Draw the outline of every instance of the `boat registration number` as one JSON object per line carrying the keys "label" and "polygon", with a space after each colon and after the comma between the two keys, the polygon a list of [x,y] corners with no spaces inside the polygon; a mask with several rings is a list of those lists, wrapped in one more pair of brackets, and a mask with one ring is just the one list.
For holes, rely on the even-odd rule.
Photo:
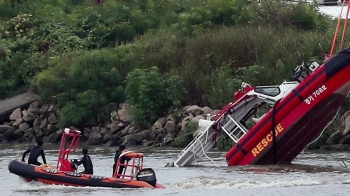
{"label": "boat registration number", "polygon": [[68,176],[81,177],[82,175],[80,173],[72,172],[66,172],[65,174]]}
{"label": "boat registration number", "polygon": [[54,169],[50,169],[46,168],[48,169],[43,170],[48,173],[52,173],[57,174],[58,172],[58,170]]}
{"label": "boat registration number", "polygon": [[327,90],[327,87],[324,85],[323,85],[317,89],[309,96],[304,100],[306,104],[311,104],[312,100],[313,101],[320,95]]}
{"label": "boat registration number", "polygon": [[102,176],[98,176],[92,175],[91,174],[90,179],[95,180],[102,180],[105,178]]}

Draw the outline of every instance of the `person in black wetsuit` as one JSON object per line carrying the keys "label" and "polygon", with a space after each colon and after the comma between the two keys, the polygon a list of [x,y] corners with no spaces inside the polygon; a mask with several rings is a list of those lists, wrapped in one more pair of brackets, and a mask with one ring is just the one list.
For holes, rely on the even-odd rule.
{"label": "person in black wetsuit", "polygon": [[[126,146],[124,145],[120,145],[118,150],[117,150],[115,155],[114,157],[113,172],[112,176],[114,176],[115,171],[117,164],[118,160],[120,156],[123,152],[124,151],[126,151]],[[125,164],[125,161],[129,161],[131,159],[123,156],[120,161],[121,164]],[[118,174],[122,174],[123,170],[124,170],[125,166],[120,166],[118,172]]]}
{"label": "person in black wetsuit", "polygon": [[83,157],[79,161],[76,159],[74,159],[74,163],[79,166],[79,165],[83,164],[83,165],[85,169],[83,172],[80,173],[85,174],[91,174],[92,176],[93,172],[93,166],[90,156],[88,154],[88,149],[84,148],[83,147],[82,154],[83,152]]}
{"label": "person in black wetsuit", "polygon": [[41,155],[42,159],[43,159],[43,163],[46,164],[46,160],[44,150],[42,149],[43,141],[39,139],[37,142],[37,145],[30,148],[25,151],[22,157],[22,162],[25,162],[25,158],[28,153],[30,153],[30,155],[28,159],[28,164],[31,164],[40,166],[42,164],[37,160],[40,155]]}

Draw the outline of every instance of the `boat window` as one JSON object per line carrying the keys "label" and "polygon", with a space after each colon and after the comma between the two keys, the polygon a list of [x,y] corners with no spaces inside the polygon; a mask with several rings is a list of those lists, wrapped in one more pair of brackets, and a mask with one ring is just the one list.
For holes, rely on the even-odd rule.
{"label": "boat window", "polygon": [[256,87],[255,92],[270,96],[278,96],[276,95],[280,94],[280,90],[279,87]]}

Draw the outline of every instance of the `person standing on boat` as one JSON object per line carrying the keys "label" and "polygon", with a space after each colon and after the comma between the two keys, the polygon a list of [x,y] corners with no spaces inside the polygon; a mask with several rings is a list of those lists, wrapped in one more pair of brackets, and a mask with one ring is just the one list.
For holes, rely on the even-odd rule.
{"label": "person standing on boat", "polygon": [[[116,167],[118,162],[118,160],[120,156],[122,153],[127,151],[125,145],[120,145],[118,150],[117,150],[115,155],[114,157],[113,172],[112,176],[114,176]],[[121,157],[120,164],[125,164],[125,161],[129,161],[131,159],[126,157],[122,156],[124,157]],[[119,175],[122,174],[123,170],[124,170],[125,166],[121,165],[119,168],[118,173]]]}
{"label": "person standing on boat", "polygon": [[83,164],[83,165],[85,169],[83,172],[80,173],[85,174],[91,174],[92,176],[93,172],[93,166],[90,156],[88,154],[88,150],[87,148],[83,148],[82,153],[83,153],[83,157],[79,161],[76,159],[74,159],[74,163],[78,166],[82,164]]}
{"label": "person standing on boat", "polygon": [[28,160],[28,164],[31,164],[39,166],[42,164],[37,160],[39,156],[41,156],[43,160],[43,163],[46,164],[46,160],[44,150],[42,148],[43,142],[40,138],[38,141],[37,139],[37,145],[34,146],[30,148],[25,151],[22,157],[22,162],[25,162],[25,158],[28,153],[30,153]]}

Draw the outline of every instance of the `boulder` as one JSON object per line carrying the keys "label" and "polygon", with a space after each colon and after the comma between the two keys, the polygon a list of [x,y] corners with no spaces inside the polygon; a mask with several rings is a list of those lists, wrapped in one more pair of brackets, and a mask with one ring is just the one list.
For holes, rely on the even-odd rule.
{"label": "boulder", "polygon": [[23,121],[23,119],[16,119],[16,120],[12,122],[12,126],[16,127],[20,127],[19,126]]}
{"label": "boulder", "polygon": [[19,138],[23,138],[23,136],[25,132],[26,131],[20,130],[22,129],[19,129],[15,130],[15,131],[12,137],[12,138],[16,140]]}
{"label": "boulder", "polygon": [[14,127],[10,127],[3,135],[4,137],[8,139],[12,139],[13,136],[15,131],[16,131],[16,128]]}
{"label": "boulder", "polygon": [[37,101],[34,102],[29,106],[27,111],[29,115],[30,114],[40,114],[40,103]]}
{"label": "boulder", "polygon": [[54,134],[53,132],[50,136],[49,134],[49,142],[52,143],[58,143],[59,142],[61,138],[61,134],[58,134],[56,131]]}
{"label": "boulder", "polygon": [[44,104],[40,109],[41,114],[42,113],[44,113],[48,112],[49,106],[48,104]]}
{"label": "boulder", "polygon": [[128,134],[126,133],[128,133],[131,126],[129,125],[127,126],[120,131],[121,135],[124,136]]}
{"label": "boulder", "polygon": [[175,138],[175,134],[173,133],[166,133],[168,134],[164,137],[163,141],[164,140],[162,144],[165,145],[170,145],[171,143],[174,139]]}
{"label": "boulder", "polygon": [[137,143],[133,137],[133,135],[127,135],[124,139],[122,143],[123,145],[132,146],[136,146],[137,144]]}
{"label": "boulder", "polygon": [[152,146],[154,143],[154,141],[143,140],[142,143],[143,146],[147,147],[148,146]]}
{"label": "boulder", "polygon": [[32,124],[35,118],[33,117],[35,116],[30,115],[26,115],[22,117],[23,121],[28,123]]}
{"label": "boulder", "polygon": [[48,122],[51,124],[55,124],[58,123],[58,120],[55,114],[53,113],[51,113],[48,118]]}
{"label": "boulder", "polygon": [[118,119],[123,122],[130,122],[131,120],[131,116],[128,111],[128,106],[127,104],[123,104],[120,110],[118,110]]}
{"label": "boulder", "polygon": [[104,145],[108,147],[113,146],[119,146],[120,144],[120,142],[119,141],[109,140],[108,142],[104,144]]}
{"label": "boulder", "polygon": [[43,143],[49,143],[50,142],[49,139],[51,139],[47,136],[44,136],[42,139]]}
{"label": "boulder", "polygon": [[186,112],[189,114],[191,114],[195,116],[203,114],[202,108],[196,105],[193,105],[186,109]]}
{"label": "boulder", "polygon": [[0,134],[4,134],[8,129],[12,128],[12,126],[6,125],[0,125]]}
{"label": "boulder", "polygon": [[152,128],[156,129],[161,128],[165,125],[166,121],[166,119],[165,118],[161,118],[159,119],[153,124]]}
{"label": "boulder", "polygon": [[83,136],[87,137],[88,138],[92,132],[92,131],[93,130],[88,127],[87,127],[83,129]]}
{"label": "boulder", "polygon": [[104,143],[104,144],[111,140],[113,138],[113,134],[110,132],[106,133],[103,137],[103,139],[102,143]]}
{"label": "boulder", "polygon": [[176,123],[173,121],[167,121],[167,122],[164,127],[164,130],[168,133],[176,132],[175,131],[176,127]]}
{"label": "boulder", "polygon": [[44,119],[40,122],[40,126],[38,126],[42,129],[46,128],[48,124],[48,121],[46,117],[45,119]]}
{"label": "boulder", "polygon": [[96,126],[93,126],[92,129],[92,133],[100,133],[100,127]]}
{"label": "boulder", "polygon": [[112,122],[111,124],[107,125],[107,129],[108,127],[112,133],[113,134],[115,134],[122,130],[125,126],[126,127],[127,126],[123,123],[121,122],[117,123],[119,122]]}
{"label": "boulder", "polygon": [[206,129],[205,127],[198,127],[193,133],[193,138],[194,138],[200,133]]}
{"label": "boulder", "polygon": [[87,141],[88,144],[93,145],[98,145],[102,143],[103,139],[102,135],[100,133],[96,132],[92,132],[89,137]]}
{"label": "boulder", "polygon": [[184,130],[188,128],[186,127],[188,127],[190,122],[193,118],[193,116],[191,115],[186,117],[179,123],[179,124],[181,128],[181,130]]}
{"label": "boulder", "polygon": [[213,115],[214,114],[214,110],[209,107],[203,107],[202,109],[201,107],[202,113],[206,115],[206,114]]}
{"label": "boulder", "polygon": [[106,127],[102,127],[101,129],[100,127],[100,132],[102,136],[103,136],[109,132],[109,131]]}
{"label": "boulder", "polygon": [[326,142],[327,145],[331,145],[338,144],[339,140],[344,136],[338,131],[337,131],[333,133],[329,136],[329,137]]}
{"label": "boulder", "polygon": [[127,135],[129,136],[134,140],[136,140],[134,141],[138,144],[137,145],[141,144],[143,140],[145,137],[143,134],[138,133],[138,134]]}
{"label": "boulder", "polygon": [[23,137],[20,137],[16,139],[16,142],[20,144],[24,142],[25,141]]}
{"label": "boulder", "polygon": [[346,135],[343,139],[342,137],[341,142],[338,142],[341,144],[350,145],[350,134]]}
{"label": "boulder", "polygon": [[34,129],[35,137],[39,138],[43,138],[45,134],[44,135],[44,131],[40,128],[38,127],[34,127]]}
{"label": "boulder", "polygon": [[147,139],[151,132],[151,131],[152,130],[148,129],[135,134],[127,135],[124,139],[123,144],[139,145],[143,143],[141,142],[145,139]]}
{"label": "boulder", "polygon": [[123,138],[123,134],[122,136],[121,132],[117,132],[119,133],[113,134],[113,138],[111,139],[115,140],[119,140]]}
{"label": "boulder", "polygon": [[29,126],[27,123],[23,123],[19,125],[19,129],[24,132],[30,128],[30,124]]}
{"label": "boulder", "polygon": [[59,135],[63,135],[62,134],[64,130],[65,129],[60,129],[55,132],[58,133]]}
{"label": "boulder", "polygon": [[40,124],[42,120],[43,119],[39,116],[35,118],[33,122],[33,127],[40,126]]}
{"label": "boulder", "polygon": [[214,110],[213,112],[213,116],[215,116],[222,110]]}
{"label": "boulder", "polygon": [[163,127],[165,123],[166,125],[166,122],[171,121],[176,123],[177,119],[176,121],[176,116],[173,114],[169,114],[171,115],[168,115],[164,123],[163,122]]}
{"label": "boulder", "polygon": [[200,119],[205,120],[206,118],[205,117],[201,115],[198,115],[194,117],[194,119],[193,117],[191,121],[193,121],[198,124],[199,120],[202,120]]}
{"label": "boulder", "polygon": [[35,133],[33,128],[30,128],[25,131],[23,136],[22,137],[27,140],[29,141],[34,137]]}
{"label": "boulder", "polygon": [[348,116],[345,118],[345,122],[343,123],[345,123],[345,127],[342,133],[344,136],[348,134],[350,130],[350,116]]}
{"label": "boulder", "polygon": [[111,117],[110,118],[111,121],[114,122],[118,122],[119,120],[118,112],[116,111],[112,111],[110,114]]}
{"label": "boulder", "polygon": [[58,129],[55,125],[49,124],[47,126],[47,131],[45,135],[48,136],[56,132]]}
{"label": "boulder", "polygon": [[162,127],[160,128],[155,129],[153,126],[151,129],[151,131],[148,137],[150,140],[154,140],[160,135],[165,135],[166,133],[166,132]]}
{"label": "boulder", "polygon": [[11,114],[9,118],[11,120],[21,119],[22,117],[22,112],[20,108],[18,108],[14,110]]}
{"label": "boulder", "polygon": [[27,110],[25,109],[23,110],[22,111],[22,117],[27,116],[29,115]]}
{"label": "boulder", "polygon": [[349,110],[345,112],[344,113],[341,118],[340,120],[342,121],[346,121],[345,120],[349,115],[350,117],[350,110]]}
{"label": "boulder", "polygon": [[150,139],[149,136],[150,136],[152,131],[150,130],[152,129],[148,129],[144,130],[136,134],[137,135],[141,136],[143,139]]}
{"label": "boulder", "polygon": [[55,111],[55,106],[53,105],[49,105],[47,111],[52,113],[53,112]]}

